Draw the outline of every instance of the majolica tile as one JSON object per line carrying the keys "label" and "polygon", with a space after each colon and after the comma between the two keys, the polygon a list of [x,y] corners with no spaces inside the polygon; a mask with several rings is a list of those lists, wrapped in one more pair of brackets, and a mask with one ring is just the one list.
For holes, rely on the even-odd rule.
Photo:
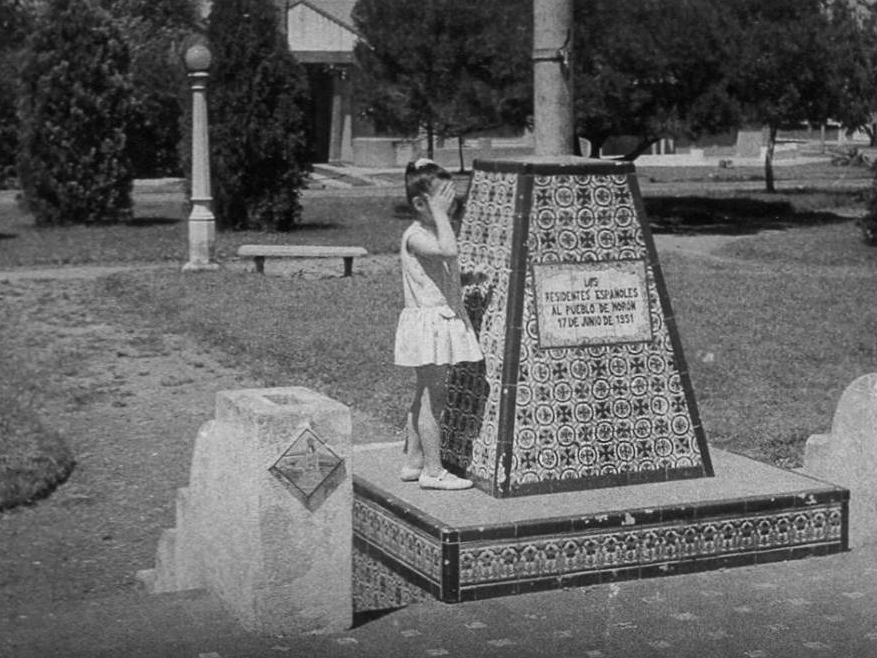
{"label": "majolica tile", "polygon": [[353,520],[354,535],[358,535],[408,567],[422,574],[433,581],[440,581],[442,574],[442,545],[438,540],[427,535],[371,501],[356,496],[354,501]]}
{"label": "majolica tile", "polygon": [[711,475],[710,460],[652,239],[641,209],[631,167],[584,163],[563,168],[515,163],[476,163],[459,239],[466,305],[485,355],[484,363],[457,365],[450,374],[448,408],[443,419],[443,458],[493,496],[504,497]]}
{"label": "majolica tile", "polygon": [[[389,602],[394,606],[430,596],[452,603],[558,587],[579,586],[622,579],[653,577],[825,555],[845,550],[846,501],[803,507],[794,506],[753,513],[747,510],[752,500],[733,500],[724,505],[693,503],[692,509],[668,507],[621,513],[595,514],[592,519],[573,517],[452,528],[442,521],[443,540],[435,539],[441,532],[425,532],[360,494],[369,484],[361,480],[354,513],[354,547],[358,552],[355,579],[368,579],[367,584],[355,583],[358,611]],[[790,500],[794,497],[765,496],[764,501]],[[515,505],[517,499],[509,499],[506,504]]]}

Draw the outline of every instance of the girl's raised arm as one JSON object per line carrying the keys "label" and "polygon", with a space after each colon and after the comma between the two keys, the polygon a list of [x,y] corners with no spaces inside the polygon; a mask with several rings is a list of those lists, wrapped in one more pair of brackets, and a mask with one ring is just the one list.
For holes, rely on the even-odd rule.
{"label": "girl's raised arm", "polygon": [[455,189],[452,181],[447,181],[434,195],[430,195],[427,201],[431,215],[436,227],[436,236],[422,232],[412,234],[408,241],[408,249],[413,253],[423,256],[450,258],[456,257],[458,253],[456,238],[451,225],[448,212],[455,197]]}

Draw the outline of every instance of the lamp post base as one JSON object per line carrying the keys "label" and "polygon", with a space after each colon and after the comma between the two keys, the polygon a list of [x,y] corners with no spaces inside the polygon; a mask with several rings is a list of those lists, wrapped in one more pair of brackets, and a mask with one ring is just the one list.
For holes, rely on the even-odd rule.
{"label": "lamp post base", "polygon": [[202,271],[219,269],[219,265],[214,258],[215,232],[215,219],[209,208],[209,202],[200,200],[194,200],[193,208],[189,218],[188,226],[189,238],[189,261],[183,266],[182,271]]}
{"label": "lamp post base", "polygon": [[204,262],[190,261],[182,266],[182,272],[203,271],[214,271],[220,269],[219,263],[208,261]]}

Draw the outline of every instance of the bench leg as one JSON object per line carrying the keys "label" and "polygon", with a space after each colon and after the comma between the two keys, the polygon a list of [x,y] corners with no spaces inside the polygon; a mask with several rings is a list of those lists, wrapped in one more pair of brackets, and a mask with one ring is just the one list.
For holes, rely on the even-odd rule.
{"label": "bench leg", "polygon": [[352,276],[353,257],[343,257],[344,265],[344,277],[348,277]]}
{"label": "bench leg", "polygon": [[264,268],[265,256],[254,256],[255,269],[257,273],[264,274]]}

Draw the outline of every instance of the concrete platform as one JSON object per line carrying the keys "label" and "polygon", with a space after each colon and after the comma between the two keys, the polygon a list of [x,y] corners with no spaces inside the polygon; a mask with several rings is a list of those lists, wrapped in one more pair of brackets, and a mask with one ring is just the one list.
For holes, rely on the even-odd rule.
{"label": "concrete platform", "polygon": [[433,598],[450,603],[544,590],[755,564],[847,551],[849,492],[841,487],[721,450],[712,449],[715,477],[641,484],[613,488],[547,494],[511,499],[497,499],[477,489],[454,492],[423,491],[415,483],[399,482],[396,471],[400,462],[399,447],[390,446],[357,454],[354,481],[354,609],[359,612],[397,607]]}

